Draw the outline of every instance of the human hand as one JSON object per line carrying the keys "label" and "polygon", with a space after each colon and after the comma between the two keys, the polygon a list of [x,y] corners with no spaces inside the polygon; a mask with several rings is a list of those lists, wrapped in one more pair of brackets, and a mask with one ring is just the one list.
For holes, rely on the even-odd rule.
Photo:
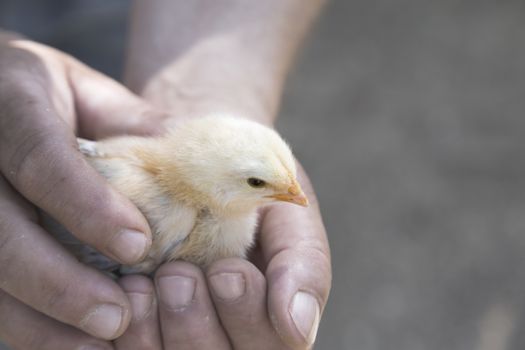
{"label": "human hand", "polygon": [[312,189],[301,168],[301,181],[311,201],[311,206],[307,209],[286,205],[277,205],[267,208],[262,215],[258,249],[252,262],[240,259],[226,259],[215,262],[205,273],[194,265],[183,262],[166,263],[157,271],[154,282],[143,276],[127,276],[119,281],[131,301],[133,315],[131,324],[122,337],[115,341],[117,349],[246,349],[305,349],[311,346],[315,338],[318,323],[330,289],[331,278],[329,250],[324,229]]}
{"label": "human hand", "polygon": [[40,227],[36,207],[46,211],[79,239],[118,261],[128,263],[140,260],[145,254],[151,242],[151,234],[144,218],[131,202],[113,190],[85,161],[77,150],[75,133],[88,138],[95,138],[120,133],[148,134],[156,131],[165,114],[156,112],[140,99],[112,80],[92,70],[65,54],[45,46],[4,33],[0,34],[0,339],[18,349],[78,349],[89,344],[111,349],[112,344],[93,338],[112,339],[123,333],[130,321],[130,306],[125,294],[117,284],[102,274],[79,263]]}
{"label": "human hand", "polygon": [[[118,347],[128,349],[138,348],[147,343],[158,349],[163,340],[165,348],[262,349],[306,349],[315,337],[317,306],[322,313],[330,287],[331,279],[329,250],[325,232],[313,192],[303,172],[301,186],[307,193],[312,205],[307,209],[286,205],[277,205],[267,208],[262,214],[257,257],[250,262],[239,259],[229,259],[216,262],[204,274],[191,265],[176,262],[162,266],[157,273],[155,283],[132,275],[121,282],[126,292],[135,292],[144,305],[151,305],[145,295],[159,295],[160,328],[156,323],[157,315],[154,310],[146,317],[134,318],[125,334],[115,342]],[[132,6],[125,79],[127,85],[147,100],[175,115],[190,117],[218,113],[249,116],[254,120],[270,126],[275,120],[286,77],[298,47],[322,6],[323,0],[275,0],[255,2],[205,0],[196,2],[165,0],[137,1]],[[164,293],[162,280],[194,287],[194,293],[180,287],[171,288],[171,293]],[[191,279],[171,278],[165,276],[185,276]],[[298,309],[305,313],[300,317]]]}

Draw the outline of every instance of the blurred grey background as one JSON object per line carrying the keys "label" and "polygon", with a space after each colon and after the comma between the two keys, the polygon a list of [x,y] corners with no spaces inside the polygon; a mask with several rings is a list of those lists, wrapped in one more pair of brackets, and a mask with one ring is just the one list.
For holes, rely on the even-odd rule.
{"label": "blurred grey background", "polygon": [[[332,295],[324,314],[316,348],[323,350],[520,350],[525,348],[525,5],[519,0],[480,1],[436,0],[333,0],[325,11],[292,72],[284,100],[279,127],[309,171],[319,195],[332,248],[334,276]],[[119,77],[128,1],[11,1],[0,1],[0,25],[65,50],[108,74]]]}

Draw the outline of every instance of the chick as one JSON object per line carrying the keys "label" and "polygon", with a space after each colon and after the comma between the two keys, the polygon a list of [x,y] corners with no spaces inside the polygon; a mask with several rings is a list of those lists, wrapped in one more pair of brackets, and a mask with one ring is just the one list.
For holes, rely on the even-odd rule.
{"label": "chick", "polygon": [[[244,257],[254,238],[258,207],[276,201],[284,201],[307,207],[308,202],[296,178],[296,169],[291,150],[276,132],[255,122],[226,116],[212,116],[189,121],[160,137],[151,138],[126,136],[95,142],[79,139],[80,149],[92,166],[99,172],[119,191],[131,199],[147,219],[153,234],[152,247],[147,257],[140,263],[130,266],[120,266],[120,273],[150,273],[163,262],[181,259],[204,267],[219,258],[232,257]],[[83,261],[107,270],[115,268],[115,263],[105,257],[101,259],[88,247],[84,246],[76,251]]]}

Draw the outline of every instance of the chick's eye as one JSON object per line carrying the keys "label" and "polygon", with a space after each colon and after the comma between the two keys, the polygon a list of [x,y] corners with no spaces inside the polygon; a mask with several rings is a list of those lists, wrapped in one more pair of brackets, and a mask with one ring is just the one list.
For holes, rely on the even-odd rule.
{"label": "chick's eye", "polygon": [[267,183],[263,180],[256,178],[249,178],[247,181],[250,186],[256,188],[260,188],[265,186],[266,184]]}

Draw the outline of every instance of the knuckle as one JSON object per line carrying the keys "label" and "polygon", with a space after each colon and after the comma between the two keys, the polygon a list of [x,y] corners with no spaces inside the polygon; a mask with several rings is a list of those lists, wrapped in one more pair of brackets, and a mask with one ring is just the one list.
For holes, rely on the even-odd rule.
{"label": "knuckle", "polygon": [[44,169],[39,165],[43,163],[49,166],[50,154],[52,154],[51,132],[47,130],[36,130],[19,137],[16,143],[11,149],[11,153],[7,161],[7,168],[5,172],[6,175],[16,187],[23,187],[32,186],[34,183],[35,176],[42,177]]}
{"label": "knuckle", "polygon": [[283,284],[287,285],[290,281],[313,293],[318,299],[322,306],[326,305],[330,291],[332,282],[332,276],[330,258],[326,250],[315,245],[304,244],[296,246],[292,249],[285,249],[275,255],[270,264],[266,274],[269,279],[269,283],[275,287]]}
{"label": "knuckle", "polygon": [[8,73],[11,71],[18,72],[22,74],[27,72],[28,70],[34,73],[36,72],[40,73],[44,68],[42,62],[38,59],[36,55],[32,53],[25,49],[20,48],[7,44],[9,45],[4,45],[0,51],[0,65],[1,71]]}
{"label": "knuckle", "polygon": [[83,203],[79,204],[65,199],[60,211],[68,214],[64,216],[64,223],[72,233],[82,241],[104,252],[106,252],[111,249],[112,243],[119,233],[119,214],[110,203],[110,199],[102,197],[92,192],[85,197]]}
{"label": "knuckle", "polygon": [[68,303],[71,291],[68,283],[57,283],[55,280],[55,283],[47,284],[43,284],[41,291],[41,307],[44,312],[47,313],[57,314],[60,310],[64,309],[64,305]]}
{"label": "knuckle", "polygon": [[316,290],[319,297],[322,302],[322,306],[326,304],[330,292],[332,281],[331,261],[329,256],[325,250],[317,246],[313,246],[308,248],[303,254],[311,261],[316,261],[315,266],[311,270],[312,272],[312,276],[318,276],[317,282],[314,289]]}
{"label": "knuckle", "polygon": [[28,132],[18,139],[11,153],[7,162],[7,167],[4,172],[9,180],[17,189],[34,203],[41,205],[45,203],[54,207],[64,205],[63,201],[56,200],[51,203],[47,203],[49,195],[59,192],[55,191],[66,182],[67,178],[64,174],[64,171],[68,171],[61,163],[72,158],[67,153],[69,150],[66,145],[58,136],[56,130],[46,130],[41,130]]}

